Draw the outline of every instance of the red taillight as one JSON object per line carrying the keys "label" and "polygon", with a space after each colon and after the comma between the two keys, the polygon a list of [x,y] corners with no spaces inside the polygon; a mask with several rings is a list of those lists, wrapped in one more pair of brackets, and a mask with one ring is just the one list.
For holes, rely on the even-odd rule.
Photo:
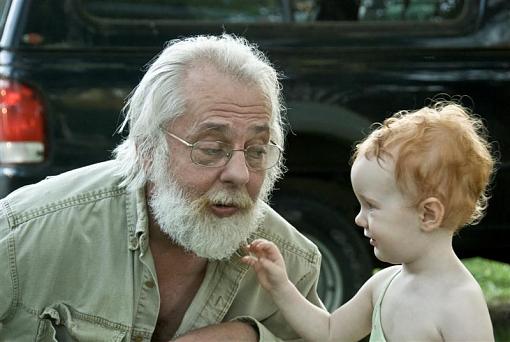
{"label": "red taillight", "polygon": [[31,88],[25,85],[15,81],[2,79],[0,82],[0,163],[16,163],[39,162],[44,159],[45,128],[44,121],[44,107],[37,93]]}

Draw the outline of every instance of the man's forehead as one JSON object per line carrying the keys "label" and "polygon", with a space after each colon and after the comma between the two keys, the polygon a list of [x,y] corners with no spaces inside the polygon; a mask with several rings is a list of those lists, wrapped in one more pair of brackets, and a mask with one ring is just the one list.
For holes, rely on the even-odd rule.
{"label": "man's forehead", "polygon": [[185,113],[175,118],[168,123],[168,130],[172,131],[175,129],[188,132],[207,131],[222,133],[226,133],[230,131],[248,131],[257,133],[269,131],[271,130],[271,118],[270,114],[263,113],[257,114],[234,114],[225,112],[217,114],[209,114],[203,115],[192,113]]}
{"label": "man's forehead", "polygon": [[[227,133],[232,130],[236,128],[233,123],[224,123],[207,121],[205,122],[200,122],[195,125],[194,129],[198,131],[214,131],[220,133]],[[265,122],[259,122],[257,123],[252,123],[247,125],[246,129],[255,133],[265,132],[269,131],[270,127],[269,128],[269,123]]]}
{"label": "man's forehead", "polygon": [[265,122],[261,122],[247,123],[244,122],[240,125],[238,125],[234,122],[222,122],[206,121],[204,122],[199,122],[194,125],[188,129],[188,133],[194,135],[202,135],[211,134],[220,136],[231,137],[241,134],[241,135],[246,134],[250,135],[269,134],[270,130],[269,123]]}

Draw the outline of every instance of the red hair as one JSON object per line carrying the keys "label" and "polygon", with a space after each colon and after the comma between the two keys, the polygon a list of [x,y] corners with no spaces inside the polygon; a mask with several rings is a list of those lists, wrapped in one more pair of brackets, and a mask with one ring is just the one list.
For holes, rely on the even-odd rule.
{"label": "red hair", "polygon": [[388,118],[381,124],[364,140],[356,146],[353,159],[362,154],[367,158],[390,158],[394,161],[396,182],[401,191],[411,197],[415,207],[427,197],[436,197],[443,203],[445,210],[442,226],[454,230],[460,229],[464,225],[478,223],[483,216],[487,206],[488,196],[487,191],[494,169],[495,162],[486,135],[486,130],[481,119],[470,113],[463,106],[450,102],[439,102],[430,107],[425,107],[416,111],[401,111]]}

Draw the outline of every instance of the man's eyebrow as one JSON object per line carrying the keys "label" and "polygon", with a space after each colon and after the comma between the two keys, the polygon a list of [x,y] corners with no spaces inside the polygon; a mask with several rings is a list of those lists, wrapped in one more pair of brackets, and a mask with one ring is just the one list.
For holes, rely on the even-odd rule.
{"label": "man's eyebrow", "polygon": [[[226,124],[208,122],[198,125],[197,127],[195,135],[200,135],[211,132],[217,133],[227,136],[230,130],[230,126]],[[260,124],[252,126],[248,129],[256,134],[269,132],[270,130],[269,124]]]}
{"label": "man's eyebrow", "polygon": [[256,134],[261,133],[265,133],[270,131],[270,129],[269,124],[260,124],[262,125],[257,125],[250,127],[250,131],[252,131],[256,133]]}
{"label": "man's eyebrow", "polygon": [[195,135],[200,135],[209,132],[213,131],[211,132],[219,133],[225,135],[227,135],[229,129],[228,125],[216,123],[207,122],[201,124],[197,126],[197,128],[195,132]]}

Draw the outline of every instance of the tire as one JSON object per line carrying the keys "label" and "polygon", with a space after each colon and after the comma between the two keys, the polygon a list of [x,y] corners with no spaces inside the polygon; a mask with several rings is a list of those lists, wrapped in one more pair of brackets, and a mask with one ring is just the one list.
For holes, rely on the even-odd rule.
{"label": "tire", "polygon": [[283,194],[273,197],[273,208],[289,222],[318,246],[322,256],[321,271],[318,286],[318,293],[327,309],[331,312],[352,297],[372,273],[373,265],[369,250],[354,226],[350,223],[338,212],[324,204],[318,202],[317,200]]}

